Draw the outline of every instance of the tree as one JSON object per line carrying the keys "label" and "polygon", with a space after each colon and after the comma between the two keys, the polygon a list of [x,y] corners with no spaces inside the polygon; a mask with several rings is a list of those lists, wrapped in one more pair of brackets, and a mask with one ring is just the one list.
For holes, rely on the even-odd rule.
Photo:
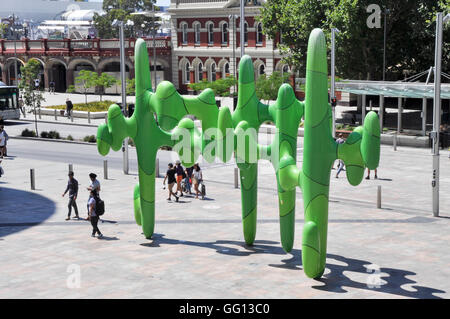
{"label": "tree", "polygon": [[114,77],[110,75],[107,73],[102,73],[101,76],[97,77],[95,80],[95,84],[100,87],[100,101],[102,101],[102,96],[107,88],[109,88],[118,83],[118,80]]}
{"label": "tree", "polygon": [[[118,30],[115,28],[111,28],[112,23],[114,20],[125,21],[131,20],[135,24],[132,27],[124,28],[124,34],[127,38],[135,36],[135,29],[139,29],[145,34],[152,34],[154,28],[158,28],[157,22],[160,20],[156,17],[154,22],[152,18],[141,15],[130,15],[134,12],[145,11],[152,11],[152,8],[156,0],[103,0],[103,11],[106,13],[102,15],[95,13],[94,18],[94,24],[98,32],[99,38],[118,38]],[[155,11],[159,11],[159,8],[155,6]]]}
{"label": "tree", "polygon": [[0,38],[6,38],[7,28],[8,30],[8,24],[0,22]]}
{"label": "tree", "polygon": [[[320,1],[302,0],[271,0],[264,4],[259,19],[263,24],[263,32],[272,39],[278,38],[281,32],[283,43],[278,45],[282,54],[290,53],[285,60],[292,65],[303,74],[305,73],[306,53],[307,44],[310,32],[315,28],[322,28],[326,34],[330,48],[330,28],[337,28],[341,31],[336,38],[336,70],[339,75],[345,78],[377,80],[382,79],[384,29],[383,24],[384,14],[381,14],[381,28],[369,28],[366,21],[373,12],[367,12],[367,7],[374,2],[370,0],[324,0]],[[389,11],[387,18],[386,75],[389,80],[403,79],[403,71],[413,74],[423,71],[434,65],[434,52],[435,16],[438,11],[447,12],[450,8],[449,0],[420,0],[414,1],[382,0],[377,2],[381,10],[388,7]],[[450,56],[450,45],[449,41],[444,41],[443,52],[443,69],[450,67],[450,59],[444,57]],[[450,38],[450,28],[447,26],[444,32],[444,38]]]}
{"label": "tree", "polygon": [[134,95],[135,95],[135,78],[131,79],[127,79],[126,82],[126,94],[131,96]]}
{"label": "tree", "polygon": [[220,96],[224,97],[229,96],[231,95],[230,90],[230,88],[236,84],[237,82],[234,76],[227,76],[229,77],[219,79],[215,81],[211,82],[208,82],[205,78],[203,81],[196,83],[191,83],[187,86],[191,89],[195,91],[201,91],[207,88],[211,88],[216,96]]}
{"label": "tree", "polygon": [[280,86],[284,83],[289,83],[289,73],[284,73],[283,75],[279,72],[275,71],[270,75],[268,76],[265,74],[260,75],[256,81],[255,85],[256,87],[256,94],[260,99],[268,101],[271,100],[276,100],[278,95],[278,90]]}
{"label": "tree", "polygon": [[38,132],[37,123],[37,114],[36,109],[39,109],[42,101],[45,101],[41,91],[37,90],[34,90],[34,80],[38,78],[39,76],[41,66],[40,62],[34,59],[30,59],[25,66],[21,66],[21,72],[22,76],[19,83],[19,88],[22,92],[22,96],[25,105],[32,106],[34,110],[35,120],[35,126],[36,136],[39,136]]}
{"label": "tree", "polygon": [[87,104],[87,94],[89,89],[96,86],[97,85],[98,75],[96,72],[88,70],[81,70],[78,75],[75,79],[75,83],[79,84],[83,87],[85,96],[85,104]]}

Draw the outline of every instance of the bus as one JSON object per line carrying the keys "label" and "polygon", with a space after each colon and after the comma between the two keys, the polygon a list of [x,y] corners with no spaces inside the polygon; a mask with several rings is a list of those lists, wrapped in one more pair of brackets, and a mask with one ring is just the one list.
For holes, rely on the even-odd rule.
{"label": "bus", "polygon": [[11,120],[20,118],[19,97],[19,90],[17,86],[8,86],[1,82],[0,83],[0,120]]}

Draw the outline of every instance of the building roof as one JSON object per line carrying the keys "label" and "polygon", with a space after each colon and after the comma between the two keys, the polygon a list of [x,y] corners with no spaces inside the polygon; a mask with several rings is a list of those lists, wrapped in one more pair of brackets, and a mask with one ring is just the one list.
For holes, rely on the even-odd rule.
{"label": "building roof", "polygon": [[[343,81],[336,83],[336,89],[342,91],[360,95],[382,95],[386,97],[418,98],[434,98],[434,83],[428,84],[421,82],[415,82],[371,81]],[[450,99],[450,84],[445,83],[441,85],[441,99]]]}

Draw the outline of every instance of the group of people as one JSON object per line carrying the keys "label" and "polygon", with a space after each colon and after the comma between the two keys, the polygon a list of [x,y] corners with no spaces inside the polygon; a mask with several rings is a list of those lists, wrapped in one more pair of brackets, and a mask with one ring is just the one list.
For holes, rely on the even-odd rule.
{"label": "group of people", "polygon": [[[338,178],[341,171],[344,170],[344,162],[340,159],[338,159],[338,169],[335,177]],[[336,143],[341,144],[343,144],[345,141],[341,132],[338,137],[338,139],[336,139]],[[367,175],[366,179],[370,180],[370,169],[367,169]],[[378,179],[377,173],[377,169],[375,169],[375,172],[374,179]],[[333,168],[334,170],[334,167]]]}
{"label": "group of people", "polygon": [[[89,176],[91,183],[87,189],[89,192],[89,196],[87,204],[87,216],[86,220],[90,221],[93,228],[92,233],[92,238],[98,233],[98,238],[102,238],[103,236],[98,227],[98,222],[100,217],[96,212],[96,206],[99,199],[100,183],[97,179],[97,175],[94,173],[90,173]],[[68,214],[66,221],[70,220],[71,212],[73,206],[75,213],[75,218],[80,219],[76,202],[78,195],[78,181],[74,177],[74,172],[70,171],[68,174],[69,180],[65,191],[62,195],[63,198],[67,192],[69,193]]]}
{"label": "group of people", "polygon": [[[194,188],[196,200],[201,193],[199,186],[203,179],[202,171],[198,163],[194,164],[194,166],[187,168],[183,168],[180,161],[178,159],[175,166],[171,163],[168,164],[168,169],[164,178],[163,185],[165,185],[167,179],[168,187],[169,197],[166,199],[170,201],[173,195],[178,203],[179,197],[185,196],[183,194],[182,182],[184,179],[186,193],[192,194],[192,184]],[[173,189],[176,183],[177,187],[174,193]],[[178,196],[178,191],[180,193]]]}

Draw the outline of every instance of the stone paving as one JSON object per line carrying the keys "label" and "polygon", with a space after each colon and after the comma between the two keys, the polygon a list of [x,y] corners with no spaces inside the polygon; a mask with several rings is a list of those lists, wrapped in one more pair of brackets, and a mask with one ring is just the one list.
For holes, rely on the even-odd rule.
{"label": "stone paving", "polygon": [[[327,268],[321,280],[306,278],[301,265],[301,236],[303,224],[303,204],[300,189],[297,198],[296,240],[293,251],[287,255],[282,249],[279,238],[278,207],[273,169],[264,161],[260,162],[258,199],[258,229],[255,245],[249,247],[244,244],[240,214],[240,191],[233,186],[233,164],[216,164],[204,170],[208,197],[204,201],[185,196],[179,203],[166,201],[167,191],[162,188],[162,178],[156,181],[156,225],[154,239],[146,240],[133,220],[132,191],[137,179],[136,171],[126,176],[118,170],[110,170],[108,180],[103,180],[100,166],[74,166],[75,176],[81,185],[78,206],[82,216],[86,216],[88,173],[93,171],[98,173],[107,210],[99,227],[106,237],[101,240],[90,237],[91,228],[87,221],[66,220],[67,198],[60,197],[66,186],[67,163],[33,160],[17,157],[3,160],[6,173],[0,181],[0,298],[144,298],[450,298],[450,195],[450,160],[447,152],[441,155],[441,218],[433,218],[431,212],[431,158],[429,150],[399,148],[396,153],[391,148],[382,146],[379,180],[365,180],[357,187],[349,186],[344,173],[336,180],[333,170],[331,177]],[[29,190],[29,167],[36,168],[36,191]],[[382,184],[383,209],[376,209],[376,188]],[[12,155],[15,147],[11,143],[8,150]]]}

